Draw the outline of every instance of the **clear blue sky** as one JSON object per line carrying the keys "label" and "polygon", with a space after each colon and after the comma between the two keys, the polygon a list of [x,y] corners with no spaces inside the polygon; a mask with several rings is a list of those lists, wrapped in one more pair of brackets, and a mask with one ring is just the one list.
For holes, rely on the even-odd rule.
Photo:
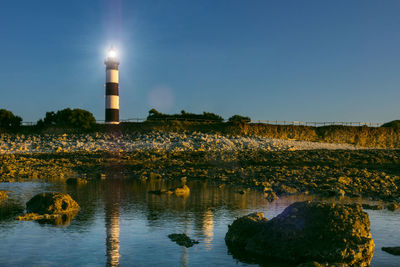
{"label": "clear blue sky", "polygon": [[215,112],[226,118],[234,114],[248,115],[253,119],[316,121],[368,121],[383,122],[400,118],[400,0],[338,0],[332,1],[310,0],[305,1],[229,0],[205,0],[197,1],[175,0],[53,1],[12,0],[0,2],[0,48],[2,60],[0,67],[0,108],[6,108],[23,117],[25,121],[35,121],[43,117],[46,111],[57,110],[67,107],[88,109],[100,120],[104,119],[104,88],[105,72],[103,63],[107,47],[113,43],[118,50],[120,58],[120,118],[146,117],[148,110],[154,107],[162,112],[175,113],[183,109],[189,112]]}

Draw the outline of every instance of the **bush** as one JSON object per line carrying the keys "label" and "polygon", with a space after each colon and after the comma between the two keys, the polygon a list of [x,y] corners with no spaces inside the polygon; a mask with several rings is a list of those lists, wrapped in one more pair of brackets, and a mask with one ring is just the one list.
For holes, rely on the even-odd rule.
{"label": "bush", "polygon": [[55,112],[46,112],[46,115],[44,119],[37,122],[37,126],[41,127],[48,126],[54,126],[73,127],[78,128],[89,129],[95,125],[96,121],[92,113],[88,111],[81,109],[73,109],[68,108]]}
{"label": "bush", "polygon": [[389,122],[382,125],[381,127],[385,127],[397,129],[400,129],[400,120],[396,120]]}
{"label": "bush", "polygon": [[235,115],[231,117],[228,120],[228,122],[233,123],[247,123],[251,122],[251,121],[250,117],[247,117],[239,115]]}
{"label": "bush", "polygon": [[151,109],[147,118],[148,121],[152,121],[161,120],[165,121],[170,120],[197,121],[214,122],[222,122],[224,119],[220,116],[216,114],[207,112],[204,112],[201,114],[188,113],[183,110],[182,109],[181,114],[165,114],[161,113],[154,109]]}
{"label": "bush", "polygon": [[20,126],[22,121],[22,118],[18,116],[15,116],[12,112],[5,109],[0,109],[0,127],[9,128],[15,128]]}

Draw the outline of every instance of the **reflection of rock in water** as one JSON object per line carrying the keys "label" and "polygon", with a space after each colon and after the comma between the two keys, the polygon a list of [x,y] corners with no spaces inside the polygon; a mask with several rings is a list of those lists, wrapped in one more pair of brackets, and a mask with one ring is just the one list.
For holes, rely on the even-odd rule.
{"label": "reflection of rock in water", "polygon": [[72,221],[79,211],[77,210],[74,211],[62,214],[50,219],[46,219],[38,220],[39,223],[51,224],[57,226],[69,226]]}
{"label": "reflection of rock in water", "polygon": [[105,213],[106,235],[106,248],[107,262],[107,266],[118,266],[120,256],[119,251],[120,247],[119,236],[120,232],[119,221],[119,213],[120,191],[120,183],[116,183],[110,180],[106,187],[105,196]]}
{"label": "reflection of rock in water", "polygon": [[6,201],[1,203],[0,204],[0,221],[11,219],[14,220],[16,215],[23,213],[24,209],[24,208],[21,204],[11,201]]}

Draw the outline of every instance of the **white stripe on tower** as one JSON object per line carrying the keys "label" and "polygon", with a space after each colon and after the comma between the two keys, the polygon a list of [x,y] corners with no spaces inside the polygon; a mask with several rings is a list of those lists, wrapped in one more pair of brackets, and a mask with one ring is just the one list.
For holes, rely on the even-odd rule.
{"label": "white stripe on tower", "polygon": [[106,98],[106,109],[118,109],[119,111],[119,96],[113,95],[107,95]]}
{"label": "white stripe on tower", "polygon": [[115,50],[111,47],[107,58],[105,62],[106,68],[106,83],[105,116],[105,122],[108,124],[119,124],[119,76],[118,69],[119,63],[115,55]]}
{"label": "white stripe on tower", "polygon": [[113,69],[110,69],[106,70],[106,83],[110,82],[114,83],[118,83],[119,82],[118,79],[118,70]]}

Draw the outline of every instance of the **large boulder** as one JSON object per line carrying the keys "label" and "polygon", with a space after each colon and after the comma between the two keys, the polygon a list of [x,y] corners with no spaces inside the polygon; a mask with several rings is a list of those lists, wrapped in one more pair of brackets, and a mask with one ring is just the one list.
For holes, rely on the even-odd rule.
{"label": "large boulder", "polygon": [[44,193],[38,194],[26,203],[27,213],[34,213],[42,215],[45,214],[60,214],[69,213],[78,210],[80,208],[77,202],[72,199],[69,194],[53,192],[51,193]]}
{"label": "large boulder", "polygon": [[260,213],[255,213],[239,218],[230,226],[225,238],[226,243],[233,256],[243,260],[243,256],[260,261],[278,260],[297,264],[315,261],[323,263],[342,264],[349,266],[368,266],[373,256],[374,244],[370,232],[370,223],[368,214],[363,211],[360,205],[348,205],[308,201],[304,202],[297,202],[291,205],[275,218],[268,220]]}

